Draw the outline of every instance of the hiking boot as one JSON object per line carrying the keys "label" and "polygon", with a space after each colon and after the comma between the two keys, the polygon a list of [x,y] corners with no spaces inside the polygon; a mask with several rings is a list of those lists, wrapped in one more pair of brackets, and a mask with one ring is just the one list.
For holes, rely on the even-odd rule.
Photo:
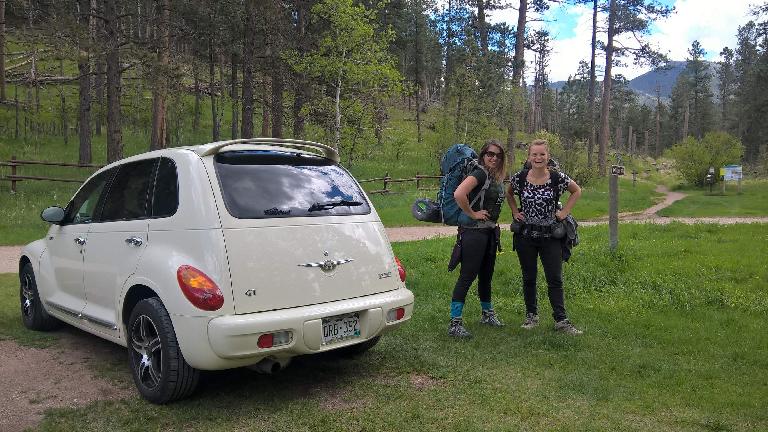
{"label": "hiking boot", "polygon": [[537,314],[531,313],[527,313],[526,316],[524,323],[521,326],[521,328],[529,330],[535,328],[539,323],[539,318]]}
{"label": "hiking boot", "polygon": [[471,338],[472,336],[470,332],[466,330],[466,329],[463,325],[463,321],[461,317],[456,318],[451,319],[448,331],[448,335],[453,337],[460,338]]}
{"label": "hiking boot", "polygon": [[571,335],[580,335],[584,332],[575,327],[568,319],[564,319],[566,320],[559,321],[555,323],[554,330],[565,333]]}
{"label": "hiking boot", "polygon": [[480,324],[488,325],[494,327],[500,327],[505,326],[500,320],[493,309],[489,310],[483,310],[481,315]]}

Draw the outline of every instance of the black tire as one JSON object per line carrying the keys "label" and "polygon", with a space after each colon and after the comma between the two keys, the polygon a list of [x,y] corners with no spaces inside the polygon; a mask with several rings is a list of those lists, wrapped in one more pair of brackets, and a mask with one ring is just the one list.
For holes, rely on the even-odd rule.
{"label": "black tire", "polygon": [[141,395],[150,402],[157,404],[163,404],[184,398],[192,394],[198,383],[200,372],[187,364],[181,352],[169,314],[158,297],[141,300],[133,309],[127,327],[127,341],[130,367],[135,384]]}
{"label": "black tire", "polygon": [[19,274],[20,284],[20,304],[22,320],[26,328],[38,331],[45,331],[52,330],[60,326],[62,322],[47,313],[42,304],[37,288],[34,272],[31,263],[26,263]]}
{"label": "black tire", "polygon": [[364,353],[374,347],[380,340],[380,336],[378,336],[357,344],[344,347],[337,350],[338,354],[348,357],[352,357],[360,355]]}

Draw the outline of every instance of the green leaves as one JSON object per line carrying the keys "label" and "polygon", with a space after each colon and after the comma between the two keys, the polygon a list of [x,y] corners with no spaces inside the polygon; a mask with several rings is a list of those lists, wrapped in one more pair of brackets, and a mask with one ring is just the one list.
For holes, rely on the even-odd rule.
{"label": "green leaves", "polygon": [[743,151],[743,146],[740,140],[724,132],[712,132],[706,134],[700,141],[690,136],[669,150],[669,154],[675,161],[676,167],[688,184],[703,185],[709,167],[714,167],[717,175],[718,170],[725,165],[740,162]]}

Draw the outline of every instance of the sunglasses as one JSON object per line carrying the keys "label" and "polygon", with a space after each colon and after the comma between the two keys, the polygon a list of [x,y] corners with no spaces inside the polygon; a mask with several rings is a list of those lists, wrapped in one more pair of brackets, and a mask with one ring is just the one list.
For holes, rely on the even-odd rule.
{"label": "sunglasses", "polygon": [[491,151],[486,151],[483,156],[487,156],[491,158],[497,158],[499,159],[503,158],[503,153],[499,153]]}

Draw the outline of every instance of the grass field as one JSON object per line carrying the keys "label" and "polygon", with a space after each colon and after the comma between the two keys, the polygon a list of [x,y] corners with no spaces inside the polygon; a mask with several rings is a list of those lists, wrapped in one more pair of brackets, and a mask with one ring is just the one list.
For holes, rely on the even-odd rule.
{"label": "grass field", "polygon": [[715,185],[711,193],[708,188],[683,188],[678,191],[688,195],[686,198],[659,212],[663,216],[674,216],[683,217],[693,214],[701,216],[768,216],[768,183],[764,181],[749,180],[743,182],[739,194],[736,182],[727,182],[724,195],[721,188],[722,184]]}
{"label": "grass field", "polygon": [[[546,295],[540,295],[542,325],[529,332],[518,328],[524,312],[519,269],[507,235],[503,238],[505,249],[498,257],[494,288],[495,307],[508,325],[502,329],[481,328],[477,322],[479,307],[475,292],[470,292],[464,316],[475,337],[468,341],[454,341],[446,335],[450,294],[457,275],[445,271],[452,238],[394,244],[395,251],[408,270],[408,285],[417,298],[413,320],[356,360],[327,356],[300,358],[280,374],[265,376],[244,369],[206,374],[202,386],[191,399],[164,407],[152,406],[137,398],[115,402],[100,402],[84,408],[49,410],[40,431],[166,430],[205,431],[253,430],[288,431],[516,430],[759,431],[768,429],[768,333],[764,328],[768,308],[768,271],[763,258],[768,255],[768,233],[763,225],[716,226],[671,224],[667,226],[621,225],[619,250],[609,253],[606,226],[581,228],[582,244],[575,249],[571,262],[565,265],[566,303],[572,320],[587,332],[579,338],[553,333]],[[38,346],[51,340],[22,329],[18,316],[17,281],[9,275],[0,276],[0,337]]]}

